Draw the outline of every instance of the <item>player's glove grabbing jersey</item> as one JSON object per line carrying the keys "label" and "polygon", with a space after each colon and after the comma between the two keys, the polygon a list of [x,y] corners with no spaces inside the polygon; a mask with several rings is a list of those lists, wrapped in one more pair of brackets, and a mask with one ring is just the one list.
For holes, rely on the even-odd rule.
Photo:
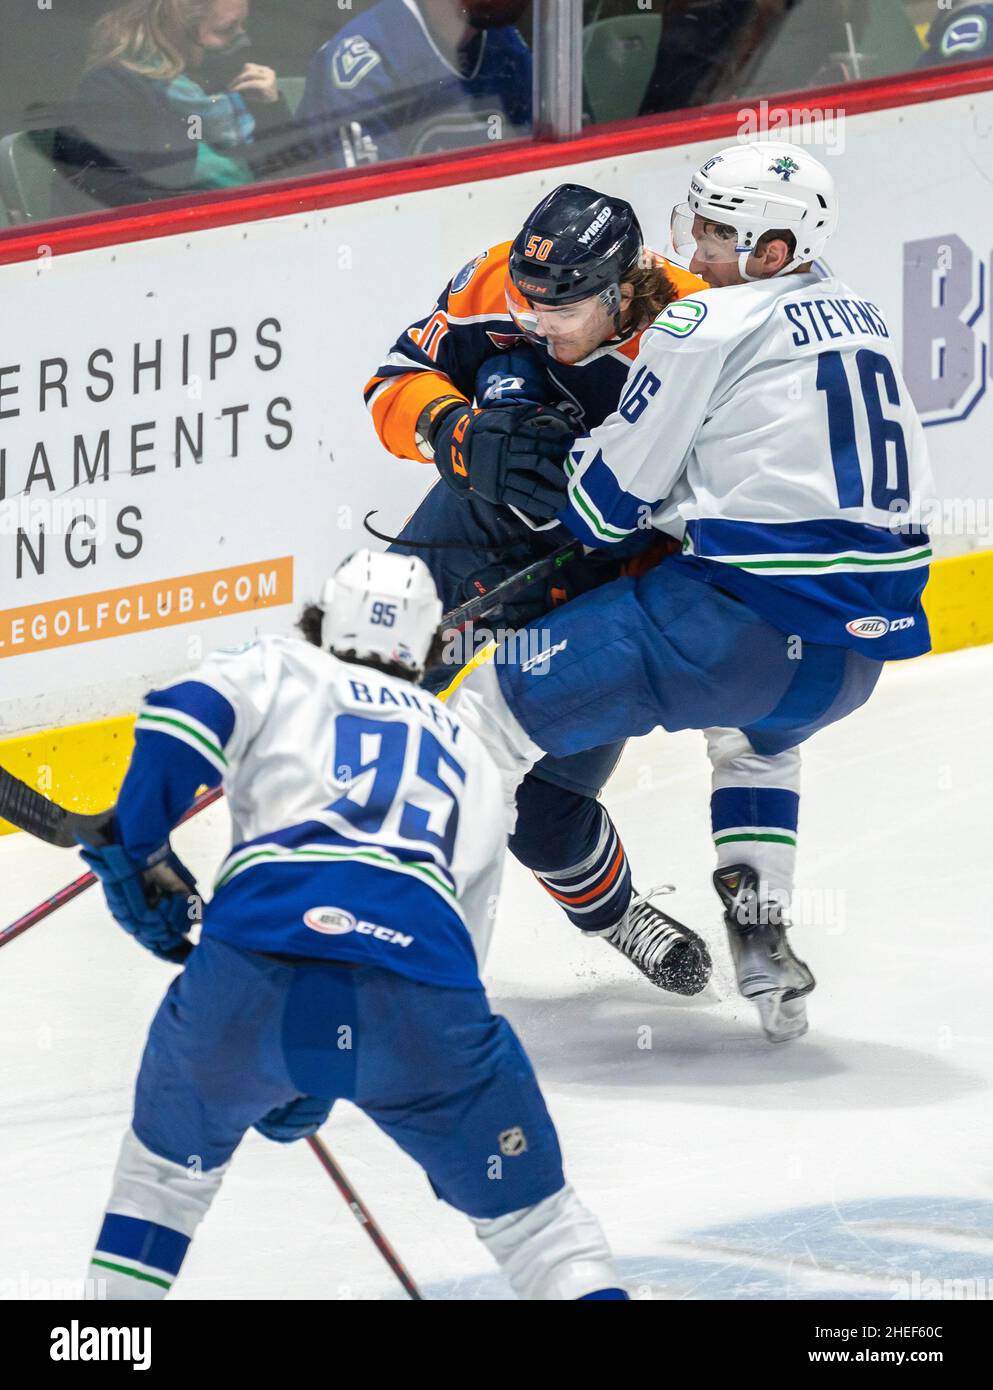
{"label": "player's glove grabbing jersey", "polygon": [[684,555],[675,561],[735,594],[779,629],[814,642],[851,647],[877,659],[914,656],[929,649],[928,623],[920,602],[932,549],[920,517],[934,495],[923,429],[900,371],[890,331],[881,312],[839,281],[806,273],[689,297],[667,308],[646,333],[616,412],[589,436],[577,440],[567,463],[570,503],[559,519],[578,537],[594,547],[617,543],[649,519],[668,529],[685,524]]}
{"label": "player's glove grabbing jersey", "polygon": [[[511,316],[507,303],[506,288],[511,241],[493,246],[463,267],[446,287],[431,312],[402,333],[364,390],[378,436],[388,451],[401,458],[430,459],[433,453],[422,432],[435,402],[482,399],[492,375],[494,353],[508,353],[510,375],[522,377],[521,391],[557,408],[573,421],[579,434],[601,423],[615,408],[628,371],[639,350],[641,332],[638,328],[608,342],[574,365],[559,364],[544,348],[529,343]],[[656,255],[655,263],[667,273],[674,299],[707,289],[703,280]]]}
{"label": "player's glove grabbing jersey", "polygon": [[117,836],[132,859],[140,860],[166,840],[202,785],[225,784],[235,843],[218,872],[213,899],[204,908],[203,932],[245,949],[368,963],[429,983],[475,989],[490,933],[508,826],[499,774],[477,739],[434,696],[404,681],[288,638],[266,637],[245,649],[212,655],[194,674],[148,696],[137,718],[135,752],[117,804]]}

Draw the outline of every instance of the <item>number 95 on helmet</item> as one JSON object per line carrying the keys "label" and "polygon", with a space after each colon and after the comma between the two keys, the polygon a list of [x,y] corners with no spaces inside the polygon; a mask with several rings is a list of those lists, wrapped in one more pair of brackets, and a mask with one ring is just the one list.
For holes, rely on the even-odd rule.
{"label": "number 95 on helmet", "polygon": [[424,670],[427,655],[444,613],[432,575],[421,558],[362,550],[350,555],[326,583],[319,603],[323,613],[321,629],[322,645],[343,659],[384,667],[409,678],[418,678]]}

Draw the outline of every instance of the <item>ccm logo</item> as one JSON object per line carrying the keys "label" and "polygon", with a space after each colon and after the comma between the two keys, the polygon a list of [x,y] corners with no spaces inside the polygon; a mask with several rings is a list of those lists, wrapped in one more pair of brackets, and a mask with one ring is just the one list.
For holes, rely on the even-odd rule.
{"label": "ccm logo", "polygon": [[915,625],[915,617],[909,617],[890,621],[880,616],[868,616],[849,622],[846,626],[846,630],[853,636],[864,639],[874,639],[882,637],[889,633],[909,629]]}

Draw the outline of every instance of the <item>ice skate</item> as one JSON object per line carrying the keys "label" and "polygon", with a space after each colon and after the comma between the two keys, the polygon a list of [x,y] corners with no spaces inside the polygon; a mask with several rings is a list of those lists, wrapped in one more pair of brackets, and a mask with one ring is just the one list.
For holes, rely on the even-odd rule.
{"label": "ice skate", "polygon": [[673,993],[688,996],[696,995],[704,989],[710,979],[712,964],[706,945],[698,935],[656,908],[650,899],[665,889],[657,888],[647,893],[633,896],[624,918],[602,936],[635,965],[653,985]]}
{"label": "ice skate", "polygon": [[805,996],[813,990],[816,982],[808,966],[793,953],[786,936],[787,924],[777,903],[761,904],[758,893],[758,874],[748,865],[734,865],[718,870],[714,875],[714,884],[725,908],[725,922],[739,990],[742,996],[756,1004],[765,1036],[772,1042],[788,1041],[802,1036],[808,1029]]}

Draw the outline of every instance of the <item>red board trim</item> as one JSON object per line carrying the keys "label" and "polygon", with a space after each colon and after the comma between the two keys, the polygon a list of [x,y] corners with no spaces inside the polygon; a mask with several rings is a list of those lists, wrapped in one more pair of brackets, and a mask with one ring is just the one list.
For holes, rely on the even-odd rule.
{"label": "red board trim", "polygon": [[[9,264],[298,213],[506,176],[541,169],[733,136],[739,127],[739,111],[756,107],[737,102],[714,107],[599,126],[591,133],[563,142],[522,140],[461,154],[402,161],[372,170],[323,174],[184,199],[166,200],[148,208],[117,210],[0,232],[0,265]],[[921,70],[897,77],[773,96],[767,100],[778,111],[832,110],[847,117],[993,90],[993,63]]]}

